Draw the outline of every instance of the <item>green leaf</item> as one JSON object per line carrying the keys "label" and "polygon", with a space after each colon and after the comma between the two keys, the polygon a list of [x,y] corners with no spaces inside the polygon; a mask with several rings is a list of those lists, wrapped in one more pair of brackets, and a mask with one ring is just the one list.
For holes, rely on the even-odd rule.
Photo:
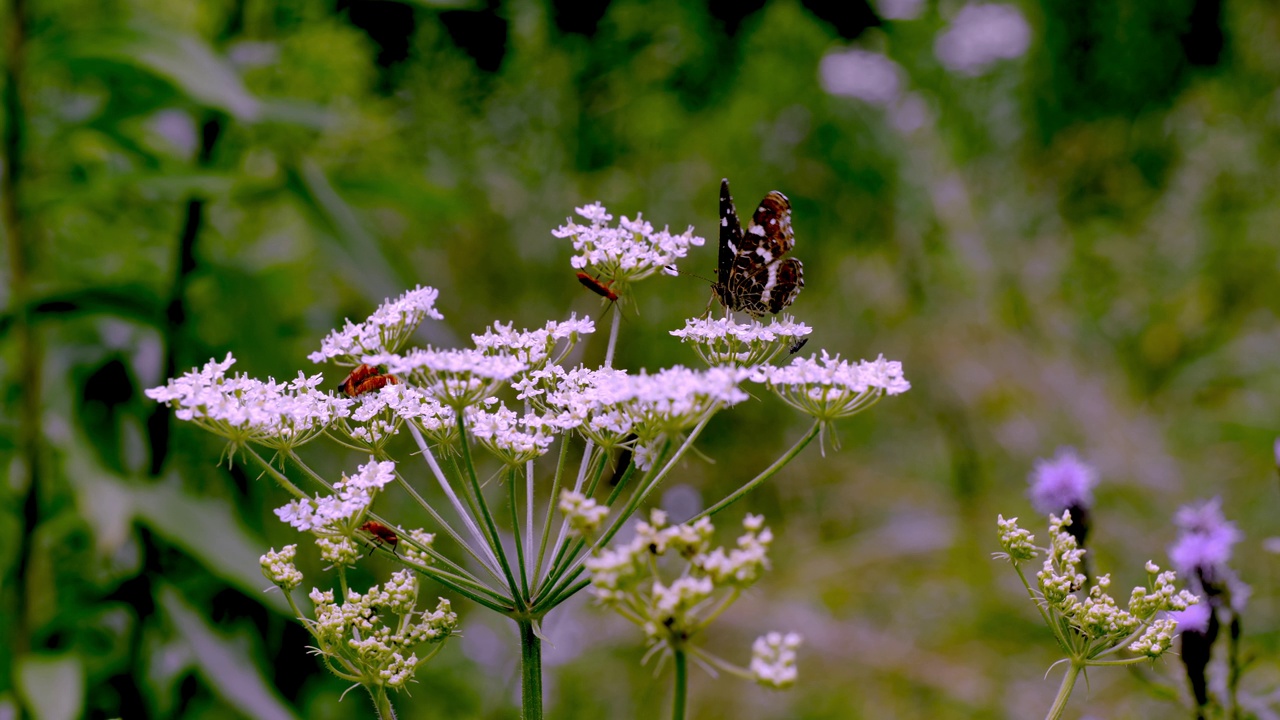
{"label": "green leaf", "polygon": [[134,501],[138,517],[168,542],[184,550],[213,572],[252,597],[257,597],[263,604],[287,615],[293,615],[280,593],[262,594],[267,582],[262,576],[259,559],[263,550],[262,543],[253,538],[238,520],[232,507],[225,501],[191,495],[183,490],[177,478],[173,477],[166,482],[145,488],[134,488]]}
{"label": "green leaf", "polygon": [[220,109],[243,121],[255,121],[261,113],[261,102],[252,95],[232,65],[205,41],[197,36],[170,28],[153,28],[145,24],[140,24],[128,30],[102,35],[73,46],[69,51],[74,57],[103,59],[139,68],[168,81],[191,99],[208,107]]}
{"label": "green leaf", "polygon": [[37,720],[73,720],[81,716],[84,703],[84,672],[79,658],[71,653],[57,655],[28,655],[18,660],[19,690],[24,698],[27,706]]}
{"label": "green leaf", "polygon": [[223,636],[210,627],[173,587],[162,584],[158,596],[159,602],[170,618],[176,631],[190,645],[195,663],[201,674],[217,694],[248,717],[270,720],[292,720],[296,717],[255,665],[245,643]]}

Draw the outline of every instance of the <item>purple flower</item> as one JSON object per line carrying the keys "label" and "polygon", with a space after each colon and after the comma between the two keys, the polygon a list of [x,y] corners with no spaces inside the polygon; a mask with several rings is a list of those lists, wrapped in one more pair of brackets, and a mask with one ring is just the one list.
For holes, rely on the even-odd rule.
{"label": "purple flower", "polygon": [[1030,485],[1029,496],[1034,508],[1043,515],[1060,514],[1066,509],[1088,508],[1092,503],[1091,489],[1097,482],[1097,474],[1093,467],[1079,459],[1072,447],[1059,448],[1054,459],[1038,459],[1028,479]]}
{"label": "purple flower", "polygon": [[1233,523],[1226,520],[1222,514],[1220,498],[1215,498],[1198,506],[1184,506],[1176,513],[1175,522],[1183,531],[1178,539],[1169,549],[1170,558],[1180,572],[1186,575],[1199,574],[1208,584],[1229,577],[1230,573],[1226,564],[1230,560],[1232,547],[1244,537]]}
{"label": "purple flower", "polygon": [[1188,606],[1185,610],[1168,612],[1168,617],[1176,621],[1180,632],[1208,633],[1212,611],[1211,603],[1205,602],[1200,602],[1196,604]]}

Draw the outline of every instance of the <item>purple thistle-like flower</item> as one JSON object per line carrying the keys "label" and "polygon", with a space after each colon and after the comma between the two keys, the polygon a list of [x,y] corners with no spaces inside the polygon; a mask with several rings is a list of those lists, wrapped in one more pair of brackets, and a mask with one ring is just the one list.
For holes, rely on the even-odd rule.
{"label": "purple thistle-like flower", "polygon": [[1070,508],[1075,515],[1079,510],[1088,509],[1092,503],[1092,488],[1098,481],[1096,469],[1079,459],[1073,447],[1059,448],[1054,458],[1037,460],[1028,480],[1030,484],[1029,495],[1033,507],[1040,513],[1045,515],[1061,513]]}
{"label": "purple thistle-like flower", "polygon": [[1234,524],[1226,520],[1221,511],[1221,498],[1215,498],[1198,506],[1185,506],[1176,513],[1175,522],[1182,530],[1180,537],[1169,549],[1169,556],[1180,572],[1186,575],[1199,574],[1208,584],[1231,575],[1226,563],[1230,560],[1233,546],[1244,537]]}

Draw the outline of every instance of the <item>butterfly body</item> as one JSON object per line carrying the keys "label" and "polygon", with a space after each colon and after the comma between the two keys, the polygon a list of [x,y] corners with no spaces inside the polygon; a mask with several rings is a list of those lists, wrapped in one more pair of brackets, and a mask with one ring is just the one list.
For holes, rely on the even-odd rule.
{"label": "butterfly body", "polygon": [[791,220],[791,207],[788,198],[779,191],[770,191],[761,202],[746,229],[742,227],[725,178],[721,184],[720,207],[720,237],[717,280],[713,287],[716,295],[725,307],[758,317],[767,313],[777,314],[794,302],[804,284],[802,263],[798,259],[784,256],[794,247],[795,240]]}

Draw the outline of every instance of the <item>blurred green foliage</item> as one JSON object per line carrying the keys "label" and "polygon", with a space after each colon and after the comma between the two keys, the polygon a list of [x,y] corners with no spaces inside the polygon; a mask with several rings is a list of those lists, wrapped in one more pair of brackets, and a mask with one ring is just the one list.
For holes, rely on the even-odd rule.
{"label": "blurred green foliage", "polygon": [[[807,349],[902,359],[915,389],[841,426],[842,448],[810,451],[737,509],[766,513],[777,534],[774,572],[726,617],[718,651],[742,662],[753,636],[774,627],[805,633],[800,687],[781,695],[694,673],[691,715],[701,718],[1022,718],[1045,710],[1055,687],[1041,678],[1055,651],[1011,573],[992,562],[995,514],[1029,514],[1024,481],[1033,459],[1071,443],[1101,471],[1093,539],[1096,568],[1137,568],[1148,556],[1163,564],[1177,506],[1218,494],[1246,534],[1235,563],[1256,593],[1244,617],[1247,695],[1260,698],[1280,680],[1276,561],[1262,541],[1279,530],[1272,440],[1280,428],[1280,232],[1279,8],[1263,0],[1050,0],[1019,6],[1032,25],[1030,51],[973,77],[950,72],[934,58],[934,40],[961,6],[929,2],[909,21],[858,3],[598,0],[591,2],[380,0],[7,0],[5,14],[5,254],[0,331],[0,457],[9,478],[0,512],[0,705],[40,717],[365,717],[368,706],[319,669],[279,597],[261,594],[256,554],[295,539],[271,514],[285,495],[219,458],[218,443],[145,400],[140,390],[230,350],[251,375],[292,378],[329,328],[420,282],[440,288],[445,322],[423,329],[423,341],[450,345],[498,318],[526,326],[599,308],[573,279],[566,246],[548,233],[578,206],[599,199],[613,211],[715,238],[717,182],[728,175],[744,204],[775,187],[791,196],[807,287],[793,311],[817,330]],[[548,714],[555,718],[656,717],[665,712],[667,685],[639,662],[638,636],[581,602],[548,624]],[[406,717],[515,717],[515,630],[459,604],[464,632],[399,700]],[[679,483],[718,498],[783,451],[805,425],[767,398],[717,421]],[[639,368],[694,361],[666,332],[706,307],[707,285],[689,276],[650,280],[626,316],[619,364]],[[1182,673],[1174,657],[1146,670],[1096,674],[1072,707],[1109,718],[1189,717]],[[902,99],[889,109],[824,92],[818,67],[825,54],[851,45],[883,52],[902,68]],[[310,447],[316,468],[353,469],[351,455]],[[715,252],[708,246],[685,267],[710,276]]]}

